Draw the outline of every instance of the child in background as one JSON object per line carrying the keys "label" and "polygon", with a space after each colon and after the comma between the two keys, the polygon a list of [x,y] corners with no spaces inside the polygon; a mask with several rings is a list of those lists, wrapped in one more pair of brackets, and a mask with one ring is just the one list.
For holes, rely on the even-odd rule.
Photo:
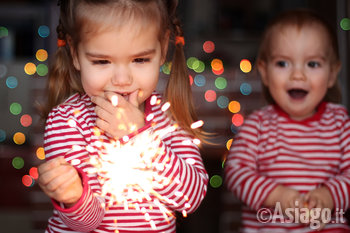
{"label": "child in background", "polygon": [[[50,219],[46,232],[175,232],[176,221],[174,212],[191,213],[199,206],[205,195],[208,179],[197,145],[203,134],[198,128],[192,129],[191,125],[195,120],[194,110],[191,100],[191,90],[183,51],[184,41],[181,28],[175,13],[178,0],[147,0],[143,1],[131,0],[70,0],[60,2],[60,18],[58,28],[58,47],[49,77],[49,95],[48,112],[45,130],[44,144],[47,161],[39,166],[39,184],[42,189],[52,200],[54,207],[53,215]],[[154,150],[149,167],[138,169],[157,173],[162,180],[142,200],[126,199],[121,203],[112,198],[114,194],[106,192],[104,182],[124,180],[129,174],[103,179],[107,172],[102,168],[98,168],[91,158],[99,158],[107,149],[102,145],[127,145],[129,141],[139,142],[148,139],[140,144],[131,144],[145,158],[150,148]],[[158,80],[160,67],[166,60],[169,41],[175,45],[170,78],[165,93],[165,98],[155,92]],[[128,157],[132,156],[133,152],[130,148],[121,156]],[[166,106],[165,101],[170,102],[170,111],[165,112]],[[152,184],[159,180],[151,180]],[[113,157],[120,156],[117,152]],[[126,192],[132,189],[128,186]]]}
{"label": "child in background", "polygon": [[[338,104],[340,95],[337,85],[337,77],[340,67],[337,40],[332,28],[318,15],[307,10],[293,10],[280,15],[271,22],[263,35],[256,64],[264,86],[267,91],[270,104],[251,114],[244,123],[234,141],[226,161],[225,170],[227,186],[244,204],[242,218],[243,232],[311,232],[315,231],[330,232],[350,232],[343,215],[348,208],[350,201],[350,123],[347,111],[344,107]],[[304,207],[308,208],[306,214],[302,215],[299,211]],[[277,210],[290,211],[281,213]]]}

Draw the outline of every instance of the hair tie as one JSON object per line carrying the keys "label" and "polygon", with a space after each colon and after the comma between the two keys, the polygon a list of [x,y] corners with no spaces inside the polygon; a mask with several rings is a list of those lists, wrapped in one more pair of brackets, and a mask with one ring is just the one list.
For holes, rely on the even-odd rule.
{"label": "hair tie", "polygon": [[57,46],[60,47],[64,47],[66,45],[66,41],[62,39],[58,39],[57,42]]}
{"label": "hair tie", "polygon": [[185,45],[185,41],[183,36],[176,36],[175,39],[175,45],[181,44],[183,47]]}

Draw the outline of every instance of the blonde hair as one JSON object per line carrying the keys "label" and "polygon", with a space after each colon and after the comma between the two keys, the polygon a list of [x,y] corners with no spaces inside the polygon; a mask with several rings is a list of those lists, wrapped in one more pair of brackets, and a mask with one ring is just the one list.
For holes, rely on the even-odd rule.
{"label": "blonde hair", "polygon": [[[270,54],[270,43],[271,39],[276,31],[276,28],[286,27],[290,26],[294,26],[300,29],[305,26],[308,26],[312,24],[317,24],[324,28],[326,33],[329,38],[330,44],[331,49],[332,47],[332,65],[340,64],[340,61],[338,45],[336,34],[333,29],[326,20],[316,13],[311,10],[305,9],[296,9],[284,12],[280,14],[271,21],[266,28],[264,32],[261,40],[256,63],[262,62],[267,62],[269,58]],[[339,103],[341,102],[341,93],[338,81],[338,79],[331,88],[328,88],[327,92],[323,100],[324,101]],[[267,87],[263,85],[263,93],[268,103],[275,103]]]}
{"label": "blonde hair", "polygon": [[[58,39],[71,42],[62,47],[58,47],[50,68],[48,84],[48,102],[43,114],[46,118],[51,109],[60,104],[71,95],[75,93],[84,93],[80,78],[80,74],[74,67],[70,47],[76,48],[81,39],[83,27],[86,29],[86,20],[93,22],[99,21],[106,22],[106,12],[110,12],[113,16],[117,15],[121,25],[123,20],[130,20],[130,17],[143,17],[159,24],[159,32],[158,37],[161,43],[166,43],[166,35],[170,33],[170,41],[174,48],[174,52],[172,60],[172,67],[169,80],[165,92],[165,99],[170,102],[170,111],[173,118],[177,123],[193,136],[202,139],[204,135],[200,129],[192,129],[191,124],[197,120],[192,98],[192,93],[182,43],[175,43],[175,38],[179,37],[183,37],[183,32],[179,21],[176,15],[176,9],[178,4],[178,0],[68,0],[62,0],[59,2],[60,8],[60,17],[57,29]],[[87,12],[86,9],[94,9]]]}

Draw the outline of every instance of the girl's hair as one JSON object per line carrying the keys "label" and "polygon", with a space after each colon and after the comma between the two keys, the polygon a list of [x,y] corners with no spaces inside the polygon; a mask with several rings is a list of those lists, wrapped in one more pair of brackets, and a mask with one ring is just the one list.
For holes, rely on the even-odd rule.
{"label": "girl's hair", "polygon": [[58,39],[70,42],[63,46],[59,46],[56,52],[49,74],[48,88],[49,96],[47,105],[43,115],[46,117],[52,108],[62,103],[67,98],[74,93],[84,93],[80,78],[80,73],[74,68],[73,63],[70,46],[75,49],[82,38],[83,31],[95,32],[101,29],[95,25],[101,22],[100,26],[107,21],[111,25],[117,24],[122,25],[127,21],[134,18],[144,17],[148,21],[159,23],[159,31],[158,38],[161,43],[166,43],[167,39],[166,35],[170,33],[170,42],[174,47],[174,52],[172,60],[172,67],[169,80],[165,92],[165,99],[170,102],[170,109],[172,116],[177,123],[194,136],[203,139],[203,133],[198,129],[192,129],[191,124],[197,119],[194,108],[190,83],[183,48],[184,42],[177,43],[176,38],[183,37],[183,32],[179,21],[176,15],[176,9],[178,4],[178,0],[59,0],[60,10],[60,17],[57,29]]}
{"label": "girl's hair", "polygon": [[[269,58],[271,45],[270,42],[272,37],[274,37],[274,33],[284,28],[291,26],[298,27],[296,28],[300,29],[305,26],[308,26],[316,24],[324,28],[329,38],[330,44],[331,49],[332,47],[332,65],[335,66],[341,63],[340,62],[338,43],[336,34],[330,24],[323,18],[315,12],[311,10],[307,9],[297,9],[284,12],[280,14],[271,21],[268,25],[263,34],[259,49],[256,63],[263,62],[267,62]],[[341,93],[338,81],[337,79],[335,83],[332,88],[328,88],[327,92],[323,100],[328,102],[341,103]],[[275,103],[275,102],[269,92],[268,88],[264,84],[263,89],[263,93],[265,96],[268,103]]]}

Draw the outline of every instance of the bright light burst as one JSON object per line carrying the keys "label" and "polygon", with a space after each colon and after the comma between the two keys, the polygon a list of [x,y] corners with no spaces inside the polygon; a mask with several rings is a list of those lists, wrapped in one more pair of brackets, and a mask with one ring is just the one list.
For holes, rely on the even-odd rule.
{"label": "bright light burst", "polygon": [[[179,127],[176,124],[164,129],[155,131],[151,129],[146,130],[140,133],[136,137],[124,138],[107,143],[101,140],[96,141],[95,146],[88,146],[84,149],[91,153],[88,162],[94,166],[88,172],[96,175],[101,185],[101,195],[105,197],[107,202],[104,206],[107,208],[117,203],[123,205],[125,209],[135,209],[144,215],[145,219],[150,225],[152,229],[156,229],[156,225],[147,210],[157,206],[162,213],[165,220],[169,222],[169,217],[175,217],[168,206],[179,206],[176,202],[161,194],[157,190],[162,189],[171,183],[182,184],[179,180],[162,175],[164,170],[170,168],[170,158],[160,159],[165,152],[163,147],[160,147],[161,143],[161,138],[165,135],[174,131]],[[181,192],[177,191],[175,195],[185,200],[185,208],[182,212],[183,216],[187,217],[187,210],[192,206],[187,202],[189,198]],[[140,207],[140,204],[145,202],[152,203],[149,208]],[[162,107],[162,111],[167,111],[171,105],[167,102]],[[192,128],[197,128],[203,126],[203,121],[198,121]],[[74,159],[69,162],[73,165],[77,165],[83,161]],[[156,99],[152,97],[151,104],[160,104]],[[71,150],[81,150],[81,146],[73,146]],[[152,120],[154,115],[150,114],[146,119]],[[194,138],[193,142],[199,145],[200,141]],[[67,122],[70,126],[74,126],[71,122]],[[100,135],[100,133],[95,133],[95,135]],[[195,161],[186,161],[189,163]]]}

